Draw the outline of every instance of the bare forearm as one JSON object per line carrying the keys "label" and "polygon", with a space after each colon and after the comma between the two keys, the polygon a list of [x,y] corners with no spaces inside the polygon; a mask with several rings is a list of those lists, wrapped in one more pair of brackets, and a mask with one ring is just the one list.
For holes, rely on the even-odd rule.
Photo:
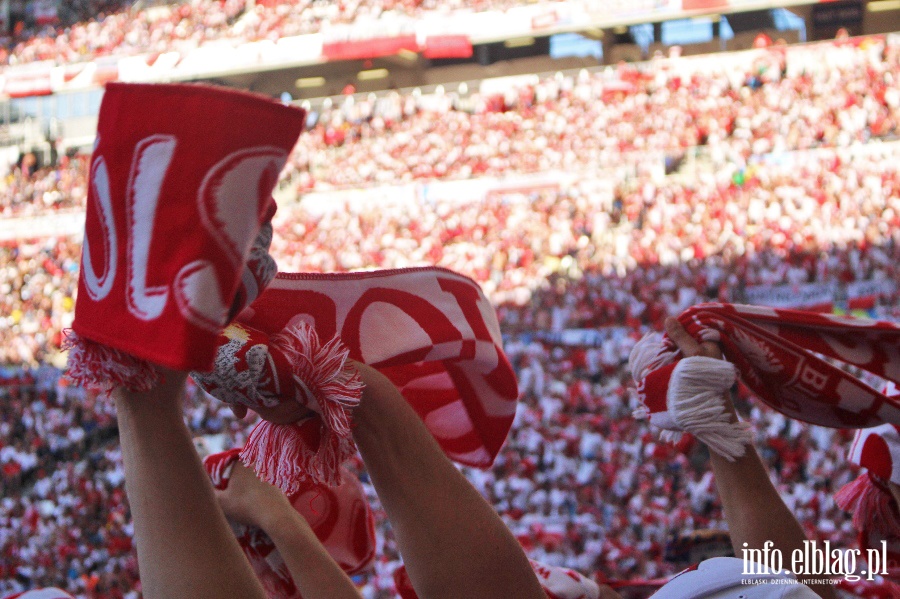
{"label": "bare forearm", "polygon": [[355,413],[354,435],[373,483],[394,529],[407,570],[419,596],[425,599],[468,597],[510,597],[539,599],[545,597],[521,547],[496,513],[446,457],[424,425],[393,385],[382,376],[363,372],[366,387],[360,406]]}
{"label": "bare forearm", "polygon": [[[790,568],[790,559],[795,549],[803,549],[806,535],[795,517],[781,498],[771,481],[758,453],[753,446],[748,446],[745,455],[732,463],[711,452],[711,463],[719,495],[728,524],[732,545],[736,556],[740,558],[747,554],[745,550],[763,549],[767,540],[772,543],[771,547],[779,550],[784,558],[786,568]],[[835,597],[833,588],[828,585],[809,585],[822,597],[828,599]]]}
{"label": "bare forearm", "polygon": [[148,393],[134,393],[120,390],[115,393],[121,442],[126,474],[126,489],[133,517],[143,593],[147,599],[193,597],[210,599],[240,597],[264,599],[265,595],[237,544],[214,497],[212,487],[195,451],[188,431],[182,419],[179,400],[183,391],[185,375],[169,372],[166,383]]}
{"label": "bare forearm", "polygon": [[350,579],[323,547],[308,524],[298,512],[292,509],[268,520],[263,526],[263,530],[269,535],[282,557],[299,591],[305,599],[360,599],[360,594]]}
{"label": "bare forearm", "polygon": [[776,537],[784,543],[777,545],[784,551],[802,547],[805,536],[796,519],[781,499],[773,485],[757,452],[753,447],[747,447],[746,454],[734,462],[730,462],[711,452],[711,463],[735,552],[739,557],[743,548],[760,549],[766,541],[776,541]]}
{"label": "bare forearm", "polygon": [[[806,537],[801,527],[780,496],[772,483],[756,449],[747,443],[744,456],[731,462],[710,450],[711,465],[727,522],[733,548],[736,556],[744,558],[745,550],[764,550],[766,542],[772,542],[771,547],[778,550],[789,559],[795,549],[802,548]],[[689,335],[682,325],[674,318],[667,318],[665,324],[668,335],[685,357],[702,356],[721,359],[722,355],[720,348],[715,343],[707,342],[699,343]],[[828,585],[808,585],[824,599],[835,599],[834,590]],[[731,400],[726,396],[726,406],[734,421],[738,418]]]}

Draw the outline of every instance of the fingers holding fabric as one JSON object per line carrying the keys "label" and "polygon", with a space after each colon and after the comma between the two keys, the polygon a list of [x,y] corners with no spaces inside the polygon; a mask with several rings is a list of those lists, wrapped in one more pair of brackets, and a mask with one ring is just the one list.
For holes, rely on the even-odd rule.
{"label": "fingers holding fabric", "polygon": [[233,464],[230,477],[225,488],[215,490],[216,498],[225,515],[229,519],[239,523],[264,528],[264,519],[274,517],[283,512],[287,513],[293,509],[284,494],[275,487],[257,478],[254,472],[238,461]]}
{"label": "fingers holding fabric", "polygon": [[665,322],[666,333],[685,357],[702,356],[714,358],[722,358],[722,352],[718,345],[712,339],[714,338],[707,335],[705,340],[698,341],[692,337],[678,320],[673,317],[668,317]]}

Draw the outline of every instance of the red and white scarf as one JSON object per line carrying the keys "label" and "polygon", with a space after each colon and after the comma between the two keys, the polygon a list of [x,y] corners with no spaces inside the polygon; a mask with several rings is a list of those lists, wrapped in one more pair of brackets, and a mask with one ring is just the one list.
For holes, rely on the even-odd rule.
{"label": "red and white scarf", "polygon": [[[883,540],[886,544],[888,572],[895,580],[900,579],[900,512],[896,501],[888,486],[889,482],[900,484],[900,427],[890,424],[858,431],[848,453],[848,460],[866,470],[855,480],[841,488],[835,495],[835,501],[841,509],[852,513],[854,527],[859,531],[859,542],[863,549],[881,550]],[[900,392],[892,383],[885,388],[885,394],[891,397],[900,397]]]}
{"label": "red and white scarf", "polygon": [[339,484],[340,478],[339,466],[356,452],[350,436],[350,410],[360,402],[362,385],[359,374],[347,361],[348,352],[337,336],[323,345],[314,329],[304,321],[297,321],[271,337],[262,331],[240,323],[231,323],[221,335],[213,372],[192,374],[194,381],[205,391],[220,400],[233,405],[241,404],[255,410],[293,400],[306,409],[306,417],[295,423],[278,425],[262,419],[251,432],[240,457],[261,476],[287,493],[294,493],[305,478],[331,485]]}
{"label": "red and white scarf", "polygon": [[[599,585],[576,571],[564,568],[545,565],[533,560],[528,560],[538,579],[548,599],[599,599],[600,595]],[[393,574],[396,590],[402,599],[419,599],[417,595],[405,567],[401,565]]]}
{"label": "red and white scarf", "polygon": [[271,195],[279,173],[304,124],[304,112],[257,95],[200,85],[158,85],[111,83],[107,87],[100,110],[97,140],[92,158],[76,313],[70,338],[69,377],[87,387],[103,389],[124,385],[135,390],[147,389],[159,378],[153,364],[180,370],[210,369],[221,329],[241,309],[252,300],[274,275],[274,264],[267,254],[272,229],[266,225],[276,210]]}
{"label": "red and white scarf", "polygon": [[[241,459],[264,479],[288,492],[303,475],[329,483],[353,447],[349,435],[349,413],[359,396],[357,382],[346,369],[346,357],[376,367],[396,385],[450,458],[467,466],[486,467],[493,462],[512,424],[518,395],[515,374],[503,351],[496,313],[478,285],[468,278],[442,268],[415,268],[343,274],[279,274],[261,297],[237,317],[236,326],[250,334],[223,335],[214,371],[194,377],[211,395],[226,401],[253,405],[298,401],[316,414],[292,426],[261,422],[253,431]],[[311,377],[317,372],[321,380],[344,382],[329,391]],[[322,349],[314,359],[307,348],[310,343]]]}
{"label": "red and white scarf", "polygon": [[[339,485],[328,487],[308,481],[301,483],[299,490],[288,497],[294,508],[307,520],[316,536],[331,556],[346,573],[353,575],[367,571],[373,562],[376,548],[374,518],[359,480],[343,468]],[[230,523],[241,547],[270,598],[275,599],[302,599],[281,555],[269,537],[261,529],[236,523]],[[217,489],[227,488],[233,466],[239,460],[240,448],[205,457],[204,465]]]}
{"label": "red and white scarf", "polygon": [[887,396],[825,360],[820,355],[860,368],[880,377],[895,381],[900,379],[900,327],[891,323],[799,311],[726,304],[701,304],[686,311],[677,319],[695,339],[719,342],[728,364],[702,357],[682,359],[671,340],[659,335],[646,336],[635,347],[629,360],[644,408],[642,412],[663,428],[692,432],[728,457],[742,455],[742,447],[748,440],[747,426],[739,422],[729,426],[721,396],[735,378],[727,372],[733,367],[741,382],[768,405],[790,417],[810,423],[837,428],[866,428],[889,422],[900,423],[900,401]]}

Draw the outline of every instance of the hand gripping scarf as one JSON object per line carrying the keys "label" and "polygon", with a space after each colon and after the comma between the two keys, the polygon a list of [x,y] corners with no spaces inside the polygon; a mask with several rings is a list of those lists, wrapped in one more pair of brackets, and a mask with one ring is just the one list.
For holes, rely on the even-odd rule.
{"label": "hand gripping scarf", "polygon": [[651,422],[667,430],[691,432],[718,453],[730,459],[742,456],[751,434],[746,423],[731,423],[722,396],[737,377],[765,403],[793,419],[835,428],[866,428],[889,422],[900,423],[900,402],[877,391],[819,356],[843,362],[889,380],[900,380],[900,328],[891,323],[798,311],[751,306],[719,304],[702,304],[689,309],[677,318],[694,339],[719,342],[727,362],[701,357],[681,358],[672,341],[658,334],[648,335],[635,345],[629,361],[643,406],[636,415],[649,416]]}
{"label": "hand gripping scarf", "polygon": [[304,475],[325,483],[335,483],[339,464],[355,450],[349,435],[349,411],[360,396],[359,382],[346,357],[370,365],[386,375],[413,407],[450,458],[467,466],[486,467],[492,463],[511,426],[518,395],[514,372],[503,351],[497,316],[477,284],[468,278],[441,268],[406,269],[330,275],[280,273],[259,299],[237,317],[236,328],[223,334],[213,373],[193,375],[198,384],[217,399],[251,407],[298,401],[315,415],[292,426],[260,422],[252,432],[240,458],[262,478],[289,493]]}
{"label": "hand gripping scarf", "polygon": [[258,294],[274,274],[274,264],[266,254],[272,231],[267,223],[276,210],[271,194],[287,155],[298,139],[304,120],[304,112],[252,94],[199,85],[156,85],[111,83],[107,87],[100,110],[97,139],[91,165],[84,240],[75,318],[68,342],[70,379],[89,388],[106,389],[123,385],[134,390],[148,390],[159,377],[155,364],[179,370],[203,370],[211,368],[219,334],[228,321]]}
{"label": "hand gripping scarf", "polygon": [[294,493],[305,477],[334,486],[340,481],[339,465],[352,456],[355,450],[350,437],[350,409],[359,403],[362,387],[359,375],[347,361],[348,352],[337,337],[322,345],[314,329],[304,321],[297,321],[271,337],[260,330],[238,323],[230,324],[222,334],[213,372],[191,374],[199,386],[216,398],[232,405],[241,404],[256,410],[276,406],[283,401],[294,401],[306,408],[307,417],[295,423],[279,425],[262,419],[251,432],[240,457],[264,479],[288,493]]}
{"label": "hand gripping scarf", "polygon": [[[851,462],[866,469],[857,479],[841,488],[835,495],[835,500],[840,508],[851,513],[854,526],[859,532],[859,541],[862,548],[882,551],[882,541],[886,541],[887,567],[892,578],[900,580],[900,512],[896,501],[888,486],[889,482],[900,484],[900,427],[890,424],[858,431],[850,448],[848,457]],[[894,385],[888,385],[884,394],[893,397],[900,397],[900,393]]]}
{"label": "hand gripping scarf", "polygon": [[[559,567],[549,566],[540,563],[529,559],[532,568],[536,575],[548,599],[600,599],[600,589],[598,584],[575,571]],[[402,599],[419,599],[417,595],[405,567],[401,565],[393,574],[396,590]]]}
{"label": "hand gripping scarf", "polygon": [[[306,481],[288,498],[296,510],[307,520],[316,536],[331,556],[346,573],[351,576],[368,570],[374,560],[376,544],[374,526],[374,518],[359,480],[345,469],[341,469],[341,482],[332,488]],[[261,529],[236,523],[230,523],[244,553],[270,599],[302,599],[280,553],[270,539]],[[227,489],[233,467],[239,458],[239,448],[205,457],[204,465],[217,489]]]}

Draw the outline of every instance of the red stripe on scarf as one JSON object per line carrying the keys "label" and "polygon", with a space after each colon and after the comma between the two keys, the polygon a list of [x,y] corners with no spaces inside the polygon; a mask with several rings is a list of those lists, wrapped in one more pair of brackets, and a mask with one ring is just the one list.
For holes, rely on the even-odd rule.
{"label": "red stripe on scarf", "polygon": [[459,463],[486,468],[492,463],[508,433],[515,412],[518,393],[514,372],[502,350],[502,340],[495,312],[477,284],[463,276],[441,268],[414,268],[408,269],[342,274],[279,274],[263,295],[238,317],[238,321],[273,335],[295,321],[310,322],[323,340],[337,332],[353,358],[377,368],[395,383],[449,456]]}
{"label": "red stripe on scarf", "polygon": [[865,428],[888,422],[900,424],[900,402],[879,392],[818,356],[816,352],[896,382],[900,377],[900,327],[891,323],[799,311],[724,304],[703,304],[686,310],[678,319],[693,337],[700,339],[709,331],[719,332],[725,358],[738,368],[742,382],[764,402],[787,416],[810,423],[837,428]]}

